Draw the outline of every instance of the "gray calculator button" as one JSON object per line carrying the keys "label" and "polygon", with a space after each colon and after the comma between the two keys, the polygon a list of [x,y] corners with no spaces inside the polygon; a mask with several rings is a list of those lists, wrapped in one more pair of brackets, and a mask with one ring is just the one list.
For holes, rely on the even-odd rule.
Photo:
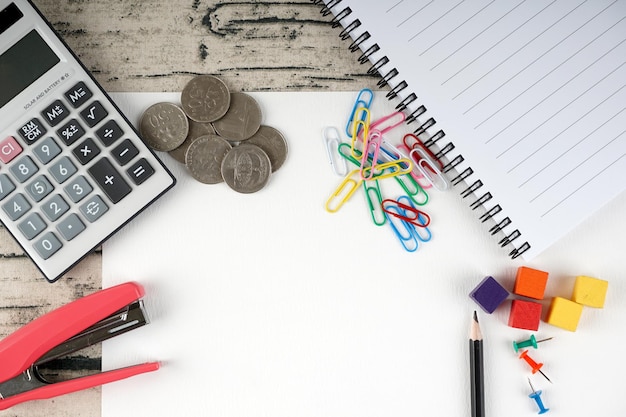
{"label": "gray calculator button", "polygon": [[16,220],[23,216],[27,211],[31,209],[31,206],[26,199],[23,194],[17,194],[5,202],[2,207],[7,214],[10,220]]}
{"label": "gray calculator button", "polygon": [[58,194],[56,194],[47,201],[41,206],[41,210],[46,216],[49,220],[53,222],[57,220],[64,214],[69,210],[69,206],[63,198]]}
{"label": "gray calculator button", "polygon": [[60,240],[51,232],[47,232],[37,241],[35,242],[34,247],[37,252],[43,259],[47,259],[59,250],[62,246]]}
{"label": "gray calculator button", "polygon": [[5,174],[0,174],[0,202],[15,189],[15,186],[8,176]]}
{"label": "gray calculator button", "polygon": [[18,160],[11,166],[10,170],[15,177],[21,184],[33,176],[38,170],[37,166],[29,156],[25,156]]}
{"label": "gray calculator button", "polygon": [[78,171],[76,167],[66,155],[57,162],[49,168],[51,174],[59,184],[64,182],[75,173]]}
{"label": "gray calculator button", "polygon": [[65,240],[69,241],[85,230],[85,226],[78,216],[73,213],[66,218],[57,225],[57,229],[62,236]]}
{"label": "gray calculator button", "polygon": [[46,228],[46,224],[40,216],[36,213],[31,213],[21,222],[19,223],[18,227],[24,236],[29,240],[31,240],[42,232]]}
{"label": "gray calculator button", "polygon": [[102,215],[108,211],[108,206],[104,202],[100,196],[96,195],[90,197],[87,201],[80,206],[80,210],[87,220],[92,223],[99,219]]}
{"label": "gray calculator button", "polygon": [[61,153],[61,149],[51,137],[48,137],[33,149],[34,153],[42,164],[47,164],[59,154]]}
{"label": "gray calculator button", "polygon": [[80,176],[75,179],[70,183],[64,187],[64,189],[69,198],[75,203],[79,202],[90,193],[93,189],[89,183],[84,176]]}
{"label": "gray calculator button", "polygon": [[44,175],[40,175],[33,180],[26,188],[27,192],[36,203],[40,201],[52,192],[54,188],[48,180]]}

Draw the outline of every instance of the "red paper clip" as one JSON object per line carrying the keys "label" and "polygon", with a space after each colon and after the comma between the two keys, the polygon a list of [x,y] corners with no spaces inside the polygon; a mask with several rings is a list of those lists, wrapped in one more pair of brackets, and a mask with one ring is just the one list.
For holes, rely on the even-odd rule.
{"label": "red paper clip", "polygon": [[[383,211],[388,214],[399,218],[418,227],[427,227],[430,223],[430,216],[426,213],[410,205],[402,203],[396,200],[386,199],[382,203]],[[401,209],[399,210],[390,210],[385,204]]]}

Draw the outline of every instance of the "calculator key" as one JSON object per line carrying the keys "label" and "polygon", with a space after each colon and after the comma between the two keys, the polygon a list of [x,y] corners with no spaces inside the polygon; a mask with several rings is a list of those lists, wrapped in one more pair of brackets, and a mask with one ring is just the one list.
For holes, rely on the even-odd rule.
{"label": "calculator key", "polygon": [[44,259],[47,259],[57,252],[58,250],[62,248],[62,244],[55,234],[51,232],[47,232],[33,245],[38,254]]}
{"label": "calculator key", "polygon": [[57,220],[64,214],[69,210],[69,206],[65,200],[64,200],[60,194],[56,194],[47,201],[41,206],[41,210],[52,223]]}
{"label": "calculator key", "polygon": [[76,214],[72,213],[66,218],[57,225],[57,230],[65,240],[69,241],[85,230],[85,225]]}
{"label": "calculator key", "polygon": [[64,189],[69,198],[75,203],[79,202],[90,193],[94,190],[84,176],[79,176],[66,186]]}
{"label": "calculator key", "polygon": [[92,223],[99,219],[102,215],[108,211],[108,207],[104,201],[98,195],[94,195],[87,200],[84,204],[80,206],[80,211],[90,223]]}
{"label": "calculator key", "polygon": [[14,137],[10,136],[0,142],[0,161],[5,162],[3,163],[8,163],[16,157],[22,152],[22,148],[19,144]]}
{"label": "calculator key", "polygon": [[71,119],[70,121],[57,130],[57,134],[63,141],[68,146],[72,144],[81,137],[85,134],[85,130],[81,125],[76,119]]}
{"label": "calculator key", "polygon": [[12,192],[15,188],[15,186],[8,176],[8,175],[4,174],[0,174],[0,201],[1,201]]}
{"label": "calculator key", "polygon": [[27,186],[26,189],[31,197],[36,203],[42,200],[53,191],[54,188],[48,180],[44,175],[40,175]]}
{"label": "calculator key", "polygon": [[81,81],[64,94],[66,98],[74,108],[80,107],[88,101],[93,95],[87,86]]}
{"label": "calculator key", "polygon": [[19,129],[19,133],[22,138],[29,144],[33,143],[42,137],[47,131],[43,125],[37,118],[33,118]]}
{"label": "calculator key", "polygon": [[42,117],[47,121],[49,125],[53,127],[59,124],[63,120],[69,116],[69,112],[67,108],[60,100],[57,100],[48,107],[41,112]]}
{"label": "calculator key", "polygon": [[127,174],[129,175],[136,185],[140,185],[152,175],[155,171],[145,158],[142,158],[134,164],[127,170]]}
{"label": "calculator key", "polygon": [[88,163],[96,156],[101,152],[99,148],[93,139],[88,138],[71,151],[81,163],[83,165]]}
{"label": "calculator key", "polygon": [[57,183],[61,184],[77,172],[77,168],[71,161],[69,157],[65,156],[51,166],[49,170],[51,174],[57,182]]}
{"label": "calculator key", "polygon": [[106,110],[99,101],[95,101],[89,105],[86,109],[79,113],[82,118],[89,127],[93,127],[97,125],[101,121],[108,116],[108,112]]}
{"label": "calculator key", "polygon": [[45,229],[47,225],[40,216],[36,213],[30,213],[24,220],[18,224],[18,227],[24,236],[29,240],[31,240],[38,235]]}
{"label": "calculator key", "polygon": [[124,132],[114,120],[109,120],[100,128],[96,131],[96,135],[105,146],[109,146],[122,136]]}
{"label": "calculator key", "polygon": [[107,158],[102,158],[91,167],[88,171],[92,177],[113,203],[117,203],[131,191],[131,187],[126,182],[112,164]]}
{"label": "calculator key", "polygon": [[139,151],[130,139],[126,139],[114,148],[112,152],[113,156],[119,164],[123,166],[130,162],[133,158],[139,154]]}
{"label": "calculator key", "polygon": [[61,153],[61,148],[57,144],[52,137],[48,137],[35,147],[33,150],[34,153],[42,164],[47,164],[57,156]]}
{"label": "calculator key", "polygon": [[33,176],[38,170],[38,168],[31,158],[28,156],[24,156],[9,168],[11,172],[20,183],[24,182]]}
{"label": "calculator key", "polygon": [[26,199],[23,194],[17,194],[11,198],[2,206],[4,210],[8,215],[9,219],[14,221],[18,219],[28,212],[31,208],[31,206]]}

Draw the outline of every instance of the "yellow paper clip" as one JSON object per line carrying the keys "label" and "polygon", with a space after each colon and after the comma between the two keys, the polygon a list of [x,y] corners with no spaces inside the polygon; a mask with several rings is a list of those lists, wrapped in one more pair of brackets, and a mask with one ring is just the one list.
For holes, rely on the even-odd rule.
{"label": "yellow paper clip", "polygon": [[[352,156],[359,160],[360,154],[357,155],[357,151],[360,151],[357,146],[361,135],[365,138],[363,142],[366,142],[369,135],[370,121],[370,114],[369,109],[363,107],[359,107],[356,111],[355,116],[355,120],[359,116],[352,126],[351,139],[351,150]],[[363,144],[363,149],[367,148],[366,147],[366,143]],[[362,112],[365,115],[361,115]]]}
{"label": "yellow paper clip", "polygon": [[341,143],[340,133],[336,127],[329,126],[323,129],[323,136],[329,160],[334,173],[342,177],[348,174],[348,169],[346,161],[339,153],[338,149]]}
{"label": "yellow paper clip", "polygon": [[404,175],[408,174],[412,171],[413,167],[411,160],[403,158],[394,161],[381,163],[374,166],[366,167],[363,171],[366,177],[370,177],[370,173],[367,171],[374,169],[376,170],[371,178],[379,180],[394,177],[400,175]]}
{"label": "yellow paper clip", "polygon": [[[383,200],[378,181],[376,180],[371,182],[365,181],[363,183],[363,187],[365,194],[366,200],[368,204],[373,222],[376,226],[381,226],[385,224],[387,220],[387,217],[384,212],[382,208],[382,202]],[[373,186],[368,184],[372,184],[373,182]]]}
{"label": "yellow paper clip", "polygon": [[[412,160],[416,161],[416,167],[424,178],[434,187],[442,192],[449,188],[449,184],[441,171],[425,152],[420,148],[416,147],[410,151],[410,156]],[[415,154],[419,156],[417,159],[414,155]]]}
{"label": "yellow paper clip", "polygon": [[350,198],[359,187],[363,181],[360,175],[359,169],[355,169],[348,174],[329,198],[325,204],[325,208],[328,212],[333,213],[337,212]]}

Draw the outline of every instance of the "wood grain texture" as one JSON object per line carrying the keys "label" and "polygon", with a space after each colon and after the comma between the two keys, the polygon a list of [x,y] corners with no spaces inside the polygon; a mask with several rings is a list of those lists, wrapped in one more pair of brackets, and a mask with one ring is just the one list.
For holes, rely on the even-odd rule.
{"label": "wood grain texture", "polygon": [[[188,80],[196,74],[212,74],[221,77],[232,91],[355,91],[365,87],[376,88],[377,77],[366,74],[367,66],[357,64],[356,55],[347,52],[348,41],[338,39],[340,28],[331,28],[331,16],[323,17],[309,0],[290,1],[282,0],[271,1],[141,0],[33,0],[42,12],[107,91],[180,91]],[[38,271],[4,228],[0,226],[0,338],[5,336],[36,317],[77,298],[95,291],[101,287],[101,255],[99,251],[87,257],[55,284],[47,284]],[[24,404],[4,412],[5,416],[94,417],[100,416],[101,388],[96,388],[51,400]],[[100,366],[101,348],[96,346],[73,358],[82,373]]]}

